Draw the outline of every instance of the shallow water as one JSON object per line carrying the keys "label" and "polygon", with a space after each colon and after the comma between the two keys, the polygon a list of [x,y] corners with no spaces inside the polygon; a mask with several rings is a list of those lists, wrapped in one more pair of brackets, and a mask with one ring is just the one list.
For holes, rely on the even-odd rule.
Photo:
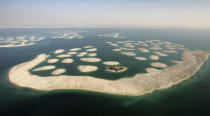
{"label": "shallow water", "polygon": [[[105,73],[104,70],[100,69],[96,72],[87,74],[100,78],[104,78],[112,80],[118,79],[128,75],[132,75],[138,72],[145,72],[145,67],[149,66],[149,61],[143,63],[129,62],[133,57],[124,56],[111,51],[113,47],[103,44],[108,41],[117,41],[112,38],[100,38],[96,36],[99,34],[106,34],[115,32],[119,32],[130,40],[157,40],[168,41],[180,44],[184,44],[186,48],[193,49],[210,50],[209,44],[210,42],[210,31],[202,30],[157,30],[135,29],[0,29],[0,36],[2,37],[28,35],[32,35],[48,37],[52,35],[52,33],[74,31],[86,31],[80,33],[85,37],[81,39],[64,40],[66,39],[45,39],[32,46],[12,48],[0,48],[0,113],[11,115],[61,115],[62,113],[88,115],[184,115],[182,114],[191,115],[205,115],[210,114],[208,111],[210,93],[210,78],[207,77],[210,75],[210,60],[206,61],[198,73],[189,79],[178,84],[170,88],[153,92],[153,93],[135,97],[113,95],[77,90],[57,90],[48,92],[32,90],[32,89],[18,87],[10,83],[7,77],[7,73],[12,66],[31,60],[41,53],[51,53],[58,49],[67,49],[81,47],[88,45],[92,45],[98,48],[98,57],[108,60],[116,60],[125,63],[124,65],[132,67],[132,69],[120,74]],[[181,55],[173,55],[159,61],[167,63],[168,65],[170,59],[181,59]],[[66,72],[67,74],[82,75],[74,67],[74,71]],[[63,66],[73,70],[73,67],[77,66],[79,62],[75,61],[75,64],[71,64],[71,67],[62,65]],[[200,85],[208,85],[209,88],[204,88]],[[96,63],[97,67],[102,67],[102,64]],[[143,68],[138,68],[140,64]]]}

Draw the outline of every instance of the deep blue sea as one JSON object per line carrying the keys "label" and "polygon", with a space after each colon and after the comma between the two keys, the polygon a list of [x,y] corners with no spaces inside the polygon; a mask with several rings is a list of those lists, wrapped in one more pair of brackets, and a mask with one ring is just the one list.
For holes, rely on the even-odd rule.
{"label": "deep blue sea", "polygon": [[[210,59],[208,59],[197,73],[193,77],[167,89],[155,91],[152,93],[141,96],[124,96],[107,94],[77,90],[61,90],[47,91],[49,92],[35,90],[28,88],[19,87],[10,83],[8,79],[8,72],[13,66],[33,59],[38,55],[44,53],[51,53],[58,49],[63,49],[80,48],[89,45],[94,46],[98,48],[98,56],[104,59],[109,60],[129,61],[133,59],[125,56],[118,57],[121,54],[116,54],[112,52],[112,47],[103,43],[113,41],[119,41],[120,39],[116,40],[112,38],[101,38],[96,35],[102,34],[119,33],[126,38],[121,39],[124,40],[141,41],[154,40],[169,41],[178,44],[183,44],[187,48],[191,50],[197,50],[210,51],[210,30],[171,29],[136,29],[98,28],[38,28],[28,28],[26,29],[0,29],[0,38],[23,36],[23,35],[41,37],[45,37],[46,39],[39,41],[37,41],[35,45],[22,47],[0,48],[0,116],[19,116],[17,115],[26,116],[51,116],[58,115],[56,116],[68,115],[75,116],[79,115],[86,116],[105,116],[110,115],[130,116],[167,115],[200,115],[206,116],[210,115],[209,109],[210,103]],[[95,73],[89,73],[90,76],[96,76],[99,78],[106,78],[110,80],[113,80],[133,75],[139,72],[145,72],[145,69],[139,70],[135,70],[140,65],[147,67],[149,67],[147,62],[138,64],[137,62],[127,63],[123,65],[130,67],[128,71],[120,74],[112,74],[103,72],[103,70],[99,70]],[[68,32],[77,32],[84,37],[80,39],[50,39],[50,37],[57,33],[66,33]],[[180,60],[181,54],[169,56],[172,59],[176,59]],[[80,74],[75,70],[72,74],[75,75]],[[167,64],[168,64],[167,59],[161,60]],[[102,65],[98,64],[99,68]],[[73,64],[72,67],[76,67]]]}

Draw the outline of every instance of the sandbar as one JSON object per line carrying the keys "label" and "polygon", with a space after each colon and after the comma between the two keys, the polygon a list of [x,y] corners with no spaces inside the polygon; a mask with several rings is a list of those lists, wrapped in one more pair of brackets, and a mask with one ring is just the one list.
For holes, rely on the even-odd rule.
{"label": "sandbar", "polygon": [[70,49],[70,51],[78,51],[82,49],[80,48],[74,48]]}
{"label": "sandbar", "polygon": [[68,54],[67,54],[62,54],[55,57],[61,58],[70,57],[72,56]]}
{"label": "sandbar", "polygon": [[89,52],[96,51],[97,51],[97,48],[92,48],[90,49],[85,50]]}
{"label": "sandbar", "polygon": [[153,52],[157,55],[160,56],[169,56],[167,54],[160,52]]}

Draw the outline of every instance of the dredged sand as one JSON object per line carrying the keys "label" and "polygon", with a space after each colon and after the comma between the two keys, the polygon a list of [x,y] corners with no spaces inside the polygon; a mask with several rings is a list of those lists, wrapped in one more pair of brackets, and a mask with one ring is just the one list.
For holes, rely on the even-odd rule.
{"label": "dredged sand", "polygon": [[70,51],[78,51],[82,49],[80,48],[74,48],[70,49]]}
{"label": "dredged sand", "polygon": [[55,63],[59,61],[58,59],[50,59],[49,58],[48,63]]}
{"label": "dredged sand", "polygon": [[147,60],[147,58],[143,57],[135,57],[136,60]]}
{"label": "dredged sand", "polygon": [[167,65],[162,63],[156,62],[155,63],[151,63],[151,66],[155,67],[166,68],[167,68]]}
{"label": "dredged sand", "polygon": [[97,56],[97,53],[90,53],[87,55],[92,57]]}
{"label": "dredged sand", "polygon": [[65,70],[67,69],[57,69],[51,73],[53,74],[51,75],[59,75],[67,71]]}
{"label": "dredged sand", "polygon": [[105,65],[119,65],[120,63],[116,61],[106,61],[102,63]]}
{"label": "dredged sand", "polygon": [[72,56],[68,54],[67,54],[62,54],[55,57],[61,58],[70,57]]}
{"label": "dredged sand", "polygon": [[58,54],[62,53],[66,50],[63,49],[59,49],[57,50],[53,53]]}
{"label": "dredged sand", "polygon": [[38,68],[37,68],[32,71],[42,71],[55,69],[56,67],[52,65],[48,65],[50,66],[45,66]]}
{"label": "dredged sand", "polygon": [[140,51],[146,53],[150,52],[149,51],[148,49],[144,48],[139,48]]}
{"label": "dredged sand", "polygon": [[159,60],[159,56],[155,55],[150,55],[149,59],[150,58],[152,60]]}
{"label": "dredged sand", "polygon": [[63,63],[73,63],[74,60],[69,58],[67,58],[61,61]]}
{"label": "dredged sand", "polygon": [[173,66],[166,68],[162,70],[148,70],[149,73],[137,74],[135,76],[127,78],[123,78],[115,80],[109,80],[97,78],[89,76],[71,76],[65,75],[44,77],[36,75],[30,74],[29,70],[46,60],[47,56],[46,54],[41,54],[31,61],[20,64],[13,67],[9,72],[9,80],[13,83],[19,86],[23,87],[27,87],[40,90],[44,90],[67,89],[76,89],[94,91],[106,93],[135,96],[146,94],[151,92],[155,90],[167,88],[171,86],[189,78],[196,73],[207,59],[210,52],[192,51],[184,51],[183,57],[183,61],[177,62],[177,64]]}
{"label": "dredged sand", "polygon": [[81,72],[92,72],[98,70],[98,67],[97,66],[87,65],[79,65],[78,68],[80,71]]}
{"label": "dredged sand", "polygon": [[102,60],[98,58],[80,58],[81,61],[88,62],[100,62]]}
{"label": "dredged sand", "polygon": [[85,50],[88,52],[97,51],[97,48],[92,48],[90,49]]}
{"label": "dredged sand", "polygon": [[128,56],[134,56],[137,55],[133,52],[121,52],[121,54]]}

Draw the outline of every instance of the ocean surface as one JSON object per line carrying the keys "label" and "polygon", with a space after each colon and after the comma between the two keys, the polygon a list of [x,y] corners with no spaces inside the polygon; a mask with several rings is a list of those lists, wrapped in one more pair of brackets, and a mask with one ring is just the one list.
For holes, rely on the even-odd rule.
{"label": "ocean surface", "polygon": [[[96,62],[96,66],[100,68],[97,72],[82,74],[75,68],[81,62],[75,59],[75,63],[70,66],[66,64],[61,65],[59,64],[55,66],[71,69],[66,71],[64,75],[87,75],[110,80],[114,80],[122,78],[128,78],[138,73],[145,73],[147,68],[151,68],[149,60],[142,62],[137,61],[130,57],[119,54],[112,51],[113,47],[106,44],[106,42],[128,41],[139,41],[156,40],[167,41],[178,44],[184,44],[186,49],[195,50],[210,51],[210,30],[197,30],[175,29],[139,29],[91,28],[61,28],[43,28],[39,29],[33,28],[30,29],[0,29],[0,38],[23,36],[23,35],[41,37],[45,37],[46,39],[36,42],[34,45],[22,47],[0,48],[0,115],[4,116],[8,115],[13,116],[19,115],[24,116],[35,116],[72,115],[94,116],[115,115],[129,116],[160,115],[210,115],[209,109],[210,103],[210,59],[208,59],[197,73],[193,77],[167,89],[155,91],[151,93],[141,96],[125,96],[106,94],[94,92],[90,92],[81,90],[64,90],[44,91],[40,91],[27,88],[19,87],[9,82],[8,77],[8,73],[11,68],[16,65],[33,59],[38,55],[43,53],[52,54],[55,50],[60,49],[82,48],[87,45],[90,45],[98,48],[98,55],[103,61],[110,60],[119,61],[124,66],[128,67],[128,70],[122,73],[109,73],[105,71],[102,64]],[[71,32],[77,32],[84,37],[80,39],[64,39],[62,38],[56,39],[49,38],[60,33],[68,33]],[[174,65],[170,60],[181,60],[182,53],[181,51],[174,55],[173,54],[166,58],[161,58],[159,61],[169,65]],[[121,33],[119,35],[127,38],[113,38],[99,37],[98,34],[112,34],[115,33]],[[43,78],[50,75],[50,73],[46,72],[39,73],[31,72],[31,73],[43,76]]]}

